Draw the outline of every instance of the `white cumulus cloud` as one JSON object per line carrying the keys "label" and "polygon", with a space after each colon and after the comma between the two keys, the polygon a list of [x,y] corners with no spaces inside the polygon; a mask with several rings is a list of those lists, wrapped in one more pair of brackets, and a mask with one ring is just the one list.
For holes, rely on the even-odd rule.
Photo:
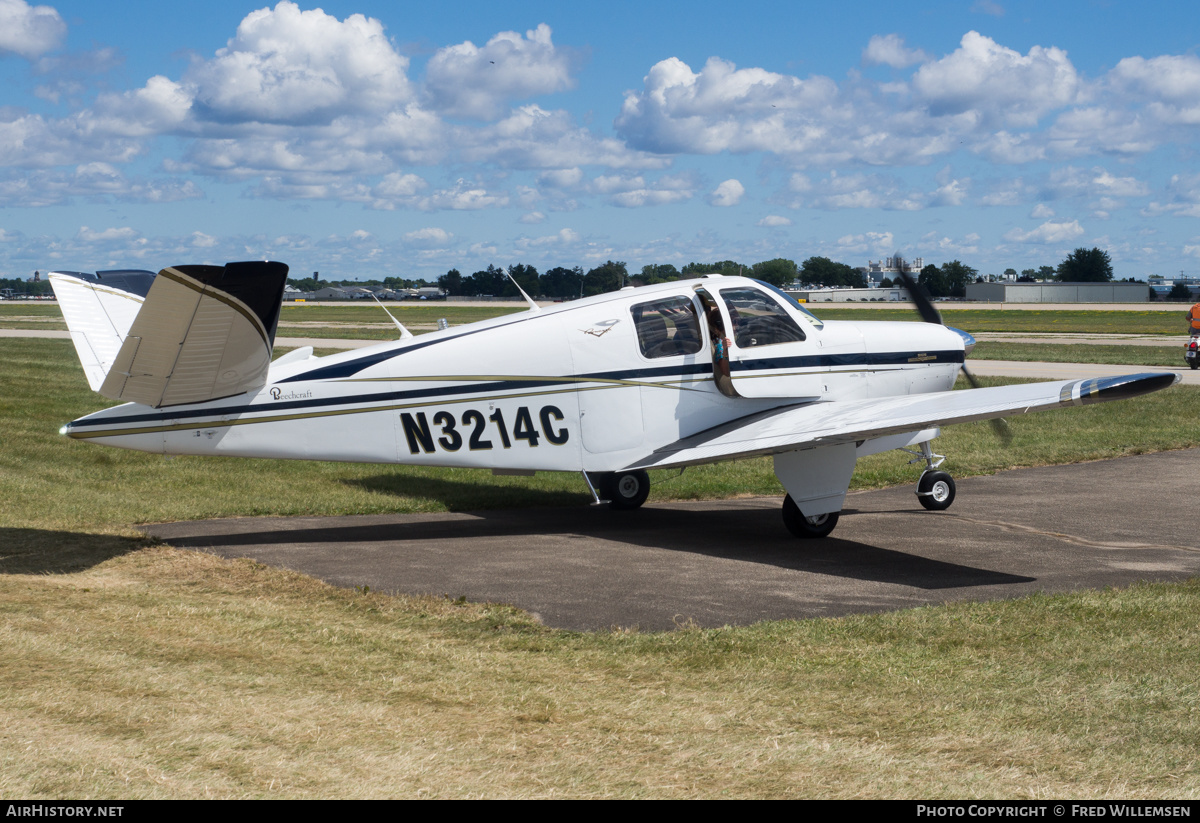
{"label": "white cumulus cloud", "polygon": [[767,215],[758,221],[756,225],[760,227],[774,228],[779,227],[784,227],[792,225],[792,221],[787,217],[779,215]]}
{"label": "white cumulus cloud", "polygon": [[422,210],[478,210],[498,206],[506,206],[508,202],[508,194],[490,192],[484,187],[459,178],[453,187],[436,191],[428,196],[421,198],[418,204]]}
{"label": "white cumulus cloud", "polygon": [[836,84],[824,76],[804,80],[755,68],[737,69],[735,65],[719,58],[710,58],[698,74],[682,61],[673,57],[655,64],[644,79],[644,91],[627,93],[615,126],[635,147],[664,153],[682,152],[709,154],[727,150],[736,152],[779,149],[807,144],[814,136],[810,130],[794,131],[785,113],[804,111],[809,122],[836,98]]}
{"label": "white cumulus cloud", "polygon": [[135,241],[139,236],[139,232],[130,227],[110,228],[102,230],[94,230],[86,226],[81,226],[76,236],[77,240],[90,243],[120,241]]}
{"label": "white cumulus cloud", "polygon": [[910,49],[906,46],[903,38],[897,34],[873,35],[863,53],[863,62],[867,64],[879,64],[886,65],[896,68],[904,68],[928,60],[929,56],[919,49]]}
{"label": "white cumulus cloud", "polygon": [[1035,46],[1025,55],[1000,45],[990,38],[972,30],[962,37],[959,49],[943,58],[923,65],[913,77],[913,87],[934,114],[976,112],[988,120],[1027,126],[1034,125],[1043,114],[1075,102],[1079,97],[1081,81],[1065,50]]}
{"label": "white cumulus cloud", "polygon": [[1029,244],[1057,244],[1071,241],[1083,234],[1085,229],[1075,220],[1070,221],[1048,221],[1029,231],[1025,231],[1018,229],[1011,230],[1004,235],[1004,239],[1010,242]]}
{"label": "white cumulus cloud", "polygon": [[357,13],[341,21],[319,9],[303,11],[294,3],[286,1],[249,13],[241,22],[233,39],[211,59],[193,67],[187,79],[196,87],[195,101],[205,118],[223,122],[261,122],[299,125],[328,122],[341,114],[384,111],[409,98],[412,92],[406,74],[409,61],[394,50],[380,21]]}
{"label": "white cumulus cloud", "polygon": [[439,227],[427,227],[404,234],[404,238],[409,244],[428,248],[446,246],[452,238],[453,234]]}
{"label": "white cumulus cloud", "polygon": [[737,179],[730,179],[723,182],[710,194],[709,204],[720,207],[728,207],[736,205],[740,202],[745,193],[745,187]]}
{"label": "white cumulus cloud", "polygon": [[59,13],[53,7],[44,5],[31,6],[23,0],[0,0],[0,54],[11,53],[29,59],[35,58],[57,47],[65,37],[67,28]]}
{"label": "white cumulus cloud", "polygon": [[432,107],[452,116],[492,120],[504,113],[510,101],[565,90],[572,86],[569,56],[554,46],[550,27],[544,23],[522,35],[512,31],[497,33],[481,49],[469,41],[441,49],[430,59],[426,71],[426,89]]}

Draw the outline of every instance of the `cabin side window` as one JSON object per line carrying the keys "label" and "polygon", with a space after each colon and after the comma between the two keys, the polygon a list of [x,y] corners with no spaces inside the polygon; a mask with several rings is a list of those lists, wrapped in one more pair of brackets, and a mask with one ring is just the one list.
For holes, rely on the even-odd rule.
{"label": "cabin side window", "polygon": [[737,347],[744,348],[804,341],[805,335],[793,318],[765,292],[752,288],[721,289],[720,294],[726,303],[732,325],[732,336]]}
{"label": "cabin side window", "polygon": [[702,344],[699,323],[694,306],[691,300],[681,295],[661,300],[633,305],[631,309],[642,355],[651,359],[672,356],[699,353]]}

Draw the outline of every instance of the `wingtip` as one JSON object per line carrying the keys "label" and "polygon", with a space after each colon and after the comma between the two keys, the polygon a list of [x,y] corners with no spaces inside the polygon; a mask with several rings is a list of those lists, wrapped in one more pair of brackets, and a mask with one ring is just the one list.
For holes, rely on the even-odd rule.
{"label": "wingtip", "polygon": [[1072,401],[1079,404],[1087,404],[1136,397],[1167,388],[1181,381],[1182,376],[1174,372],[1150,372],[1085,379],[1068,386],[1072,395]]}

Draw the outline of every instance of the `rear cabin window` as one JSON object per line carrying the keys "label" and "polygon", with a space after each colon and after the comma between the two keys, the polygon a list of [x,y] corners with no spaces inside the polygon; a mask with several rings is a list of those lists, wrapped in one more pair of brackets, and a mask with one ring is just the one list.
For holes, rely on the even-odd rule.
{"label": "rear cabin window", "polygon": [[775,300],[766,293],[753,288],[721,289],[720,294],[726,303],[733,328],[732,335],[737,346],[745,348],[803,341],[806,336],[796,322]]}
{"label": "rear cabin window", "polygon": [[647,359],[699,353],[702,344],[699,323],[693,303],[689,298],[677,296],[661,300],[634,305],[631,309],[637,332],[640,351]]}

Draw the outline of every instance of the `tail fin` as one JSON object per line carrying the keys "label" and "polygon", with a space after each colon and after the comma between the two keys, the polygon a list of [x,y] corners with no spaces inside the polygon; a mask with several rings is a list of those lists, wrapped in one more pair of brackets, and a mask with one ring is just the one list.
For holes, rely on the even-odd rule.
{"label": "tail fin", "polygon": [[71,337],[91,388],[98,392],[111,367],[155,277],[154,272],[132,271],[96,273],[50,272],[48,277],[70,331]]}
{"label": "tail fin", "polygon": [[[63,308],[74,339],[77,326],[87,351],[75,343],[86,371],[94,360],[88,383],[106,397],[158,407],[201,402],[259,389],[266,381],[288,267],[280,262],[250,262],[213,266],[181,266],[163,269],[154,280],[131,323],[110,322],[111,332],[94,314],[86,321],[73,320]],[[80,299],[77,291],[65,290],[81,309],[87,298]],[[93,381],[93,374],[102,374],[98,387]],[[100,304],[107,316],[109,303]],[[120,342],[112,354],[113,340]]]}

